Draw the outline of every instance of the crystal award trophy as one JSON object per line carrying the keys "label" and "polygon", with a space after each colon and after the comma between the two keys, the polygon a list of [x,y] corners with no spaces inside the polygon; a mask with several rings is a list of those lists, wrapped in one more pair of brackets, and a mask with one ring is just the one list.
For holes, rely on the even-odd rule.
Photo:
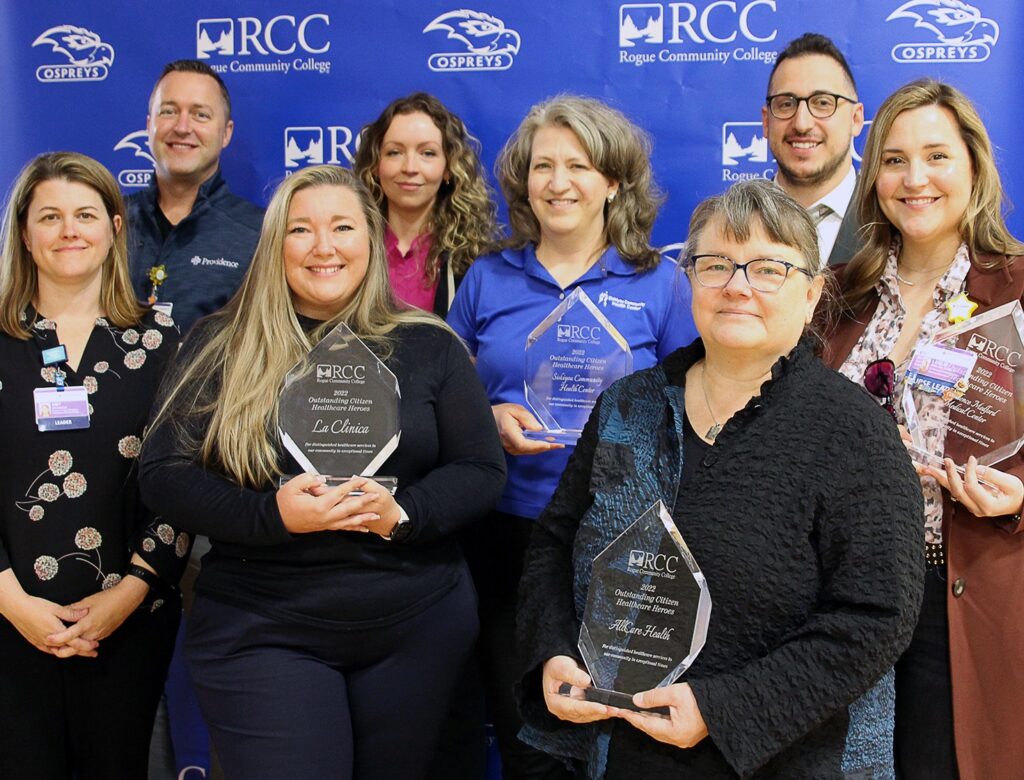
{"label": "crystal award trophy", "polygon": [[901,402],[912,443],[909,448],[914,459],[926,465],[941,466],[945,456],[960,464],[973,454],[981,465],[992,466],[1016,454],[1024,443],[1024,312],[1019,301],[1014,301],[942,330],[927,344],[915,350],[908,365]]}
{"label": "crystal award trophy", "polygon": [[600,393],[616,380],[632,372],[632,355],[627,342],[581,287],[576,287],[528,336],[525,348],[525,373],[524,386],[527,405],[545,429],[541,431],[523,431],[527,438],[574,444],[579,437]]}
{"label": "crystal award trophy", "polygon": [[[637,708],[632,702],[633,694],[674,683],[692,664],[705,644],[712,604],[706,580],[663,503],[659,501],[639,517],[594,560],[578,645],[593,685],[581,692],[584,699],[620,708],[665,715],[666,708]],[[560,691],[567,695],[570,689],[566,683]]]}
{"label": "crystal award trophy", "polygon": [[341,323],[334,328],[301,360],[287,373],[278,403],[278,426],[284,446],[305,471],[326,476],[329,484],[340,484],[355,475],[371,476],[393,493],[397,486],[396,478],[379,476],[375,473],[397,447],[400,436],[400,393],[396,377],[345,324]]}

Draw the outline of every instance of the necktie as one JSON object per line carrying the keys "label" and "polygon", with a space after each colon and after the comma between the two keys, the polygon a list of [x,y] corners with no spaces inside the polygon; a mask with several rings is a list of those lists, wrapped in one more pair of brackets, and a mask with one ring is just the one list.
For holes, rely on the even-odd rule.
{"label": "necktie", "polygon": [[833,213],[833,209],[825,204],[819,204],[812,213],[812,218],[816,227],[828,216]]}

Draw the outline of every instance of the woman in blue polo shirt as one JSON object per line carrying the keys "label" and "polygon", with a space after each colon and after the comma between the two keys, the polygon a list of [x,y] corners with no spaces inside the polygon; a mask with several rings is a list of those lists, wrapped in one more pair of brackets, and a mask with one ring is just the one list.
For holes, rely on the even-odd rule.
{"label": "woman in blue polo shirt", "polygon": [[661,198],[652,177],[647,136],[621,113],[594,99],[560,96],[533,107],[498,157],[498,177],[508,204],[511,237],[505,251],[480,258],[470,268],[454,300],[448,320],[476,358],[477,369],[489,395],[508,464],[508,483],[495,516],[471,528],[463,541],[478,590],[481,616],[480,655],[506,779],[569,777],[560,763],[516,740],[520,724],[511,689],[519,673],[514,640],[515,596],[530,526],[549,501],[573,446],[529,439],[522,432],[542,427],[524,403],[525,347],[528,335],[576,288],[581,288],[629,344],[635,370],[648,367],[697,337],[690,315],[689,286],[671,263],[650,246],[651,232]]}

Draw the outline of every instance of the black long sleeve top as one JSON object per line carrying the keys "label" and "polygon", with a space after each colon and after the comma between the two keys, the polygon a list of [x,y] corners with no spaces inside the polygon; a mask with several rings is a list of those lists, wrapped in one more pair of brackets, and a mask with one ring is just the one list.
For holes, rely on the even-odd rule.
{"label": "black long sleeve top", "polygon": [[[97,319],[76,372],[66,365],[44,367],[41,351],[61,343],[55,322],[39,317],[30,307],[25,316],[32,336],[24,340],[0,334],[0,494],[0,570],[11,567],[25,592],[65,605],[119,582],[134,552],[139,554],[168,585],[176,585],[185,567],[190,546],[189,536],[151,512],[139,501],[137,460],[142,436],[163,371],[179,341],[178,331],[170,317],[150,311],[136,327],[118,328],[103,318]],[[54,386],[57,368],[65,372],[67,385],[85,386],[91,408],[90,426],[86,429],[39,432],[34,417],[33,390]],[[146,606],[160,595],[152,590]]]}
{"label": "black long sleeve top", "polygon": [[[389,542],[373,534],[337,531],[291,534],[286,530],[277,507],[275,485],[246,488],[183,454],[170,425],[161,425],[150,433],[142,454],[141,483],[145,501],[189,531],[209,536],[213,548],[204,558],[196,589],[199,594],[279,620],[326,626],[397,620],[424,608],[448,591],[457,581],[462,557],[452,532],[486,515],[500,498],[505,476],[504,459],[487,399],[464,347],[452,333],[437,326],[402,325],[393,332],[393,353],[384,361],[399,381],[401,438],[395,453],[380,466],[379,473],[398,477],[397,501],[409,516],[413,531],[403,542]],[[181,351],[186,361],[206,336],[208,323],[199,323]],[[302,469],[281,449],[284,473],[299,473]],[[193,419],[192,424],[201,429],[206,421]]]}
{"label": "black long sleeve top", "polygon": [[[672,514],[708,582],[713,604],[706,646],[681,681],[690,683],[710,736],[688,751],[660,743],[620,720],[612,725],[606,778],[841,778],[840,763],[848,723],[847,705],[868,689],[893,663],[909,642],[919,607],[923,582],[922,498],[918,481],[892,421],[860,388],[826,367],[803,344],[774,366],[772,377],[747,407],[732,417],[705,453],[685,447],[686,475]],[[598,438],[599,401],[552,500],[535,527],[527,555],[521,591],[518,630],[528,669],[518,689],[525,720],[546,733],[585,728],[555,720],[543,705],[539,667],[553,655],[581,656],[576,646],[580,623],[572,598],[574,540],[597,485],[623,478],[629,459],[616,458]],[[664,366],[669,385],[684,386],[686,370],[704,353],[698,342],[667,357]],[[625,418],[634,399],[624,392],[617,407]]]}

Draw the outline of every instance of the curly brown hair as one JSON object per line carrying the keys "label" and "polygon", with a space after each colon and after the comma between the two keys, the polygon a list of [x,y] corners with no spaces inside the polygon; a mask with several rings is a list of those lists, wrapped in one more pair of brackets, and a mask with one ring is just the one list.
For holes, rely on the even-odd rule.
{"label": "curly brown hair", "polygon": [[433,240],[427,262],[427,280],[433,283],[437,278],[441,263],[441,255],[445,254],[454,274],[461,277],[476,258],[494,251],[498,243],[497,210],[479,158],[479,143],[467,130],[462,120],[435,97],[427,93],[417,92],[391,102],[376,120],[362,128],[353,167],[383,213],[387,216],[387,200],[377,177],[382,142],[395,116],[422,113],[428,116],[441,133],[443,150],[447,163],[446,176],[437,194],[429,225]]}

